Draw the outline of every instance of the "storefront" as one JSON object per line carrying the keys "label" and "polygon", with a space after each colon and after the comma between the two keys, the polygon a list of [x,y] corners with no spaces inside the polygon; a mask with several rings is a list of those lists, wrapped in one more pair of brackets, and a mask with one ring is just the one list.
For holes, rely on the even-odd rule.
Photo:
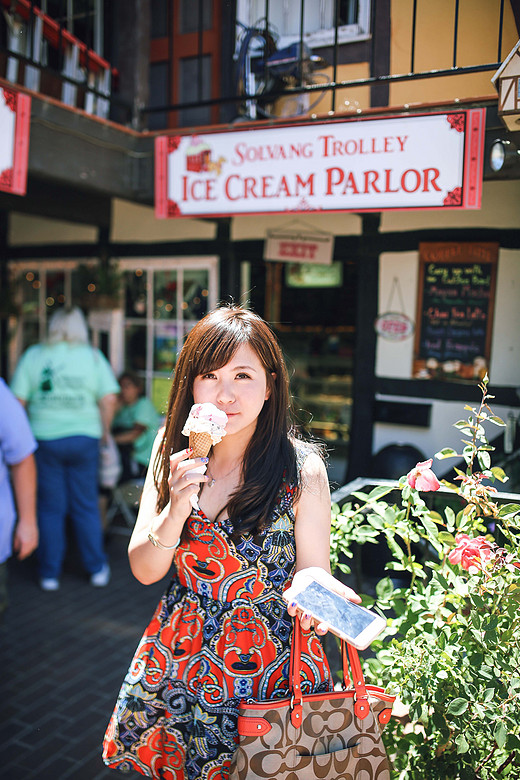
{"label": "storefront", "polygon": [[115,371],[133,370],[143,377],[147,394],[153,401],[159,411],[164,411],[175,359],[186,334],[200,318],[216,305],[218,297],[218,261],[216,257],[200,257],[148,258],[117,260],[117,290],[113,288],[110,300],[96,285],[99,265],[89,260],[39,260],[10,263],[10,268],[16,291],[19,313],[10,346],[12,366],[26,346],[45,338],[48,319],[57,308],[70,301],[80,304],[87,314],[93,342],[107,354]]}
{"label": "storefront", "polygon": [[[434,263],[441,269],[444,249],[455,258],[470,245],[493,245],[494,287],[488,289],[485,336],[474,330],[475,344],[460,342],[456,349],[466,348],[465,373],[482,357],[497,396],[497,413],[517,423],[520,355],[518,311],[519,253],[518,179],[486,180],[483,176],[483,107],[419,115],[372,116],[366,119],[307,123],[310,138],[297,136],[298,125],[273,129],[277,142],[266,141],[267,130],[248,129],[247,144],[228,133],[208,132],[204,138],[162,136],[164,173],[171,170],[177,192],[168,193],[166,176],[160,181],[162,217],[151,206],[114,196],[103,212],[98,209],[99,198],[90,199],[84,223],[75,222],[64,191],[59,204],[64,218],[38,216],[10,207],[6,247],[14,308],[9,317],[8,377],[25,347],[45,336],[48,317],[60,304],[79,303],[87,313],[94,341],[105,350],[115,370],[136,369],[145,379],[147,392],[162,412],[177,351],[189,327],[221,300],[243,301],[268,319],[279,336],[287,357],[298,420],[309,433],[324,440],[330,453],[331,481],[337,484],[371,470],[373,455],[385,446],[401,442],[415,446],[428,458],[442,446],[458,446],[457,432],[450,428],[465,402],[475,402],[477,374],[462,374],[454,357],[417,354],[416,333],[422,330],[418,300],[426,293],[421,250],[425,245],[442,244]],[[287,238],[281,258],[265,252],[269,239],[286,231],[305,237],[306,246]],[[328,237],[331,255],[320,262],[309,237]],[[229,195],[227,208],[214,209],[219,186]],[[219,148],[220,136],[232,141],[231,151]],[[115,299],[107,301],[111,282],[116,282]],[[180,169],[167,160],[180,154]],[[291,133],[286,149],[283,139],[284,128]],[[437,349],[432,331],[430,351]],[[378,314],[386,325],[377,329]],[[425,151],[424,134],[431,140]]]}

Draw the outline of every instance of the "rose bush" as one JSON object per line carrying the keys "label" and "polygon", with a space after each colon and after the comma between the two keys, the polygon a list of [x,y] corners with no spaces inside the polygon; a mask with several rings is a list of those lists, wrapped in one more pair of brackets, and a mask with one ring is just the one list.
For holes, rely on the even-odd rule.
{"label": "rose bush", "polygon": [[482,401],[479,408],[466,407],[469,417],[454,424],[465,436],[461,453],[445,448],[436,458],[460,457],[466,465],[466,471],[456,470],[458,484],[442,483],[443,511],[438,512],[431,508],[441,486],[432,469],[432,459],[421,463],[399,481],[400,500],[392,505],[385,499],[393,488],[379,485],[368,493],[354,493],[354,502],[334,510],[332,567],[349,571],[344,559],[351,557],[353,544],[386,542],[393,558],[386,566],[390,573],[375,585],[376,598],[362,597],[367,606],[375,601],[389,622],[386,631],[371,646],[374,656],[365,660],[365,671],[370,681],[396,693],[409,712],[409,722],[392,718],[383,735],[393,764],[395,780],[496,780],[520,777],[520,564],[518,559],[520,538],[520,504],[502,502],[491,482],[508,480],[502,469],[492,467],[485,424],[504,425],[490,410],[486,376],[481,385]]}

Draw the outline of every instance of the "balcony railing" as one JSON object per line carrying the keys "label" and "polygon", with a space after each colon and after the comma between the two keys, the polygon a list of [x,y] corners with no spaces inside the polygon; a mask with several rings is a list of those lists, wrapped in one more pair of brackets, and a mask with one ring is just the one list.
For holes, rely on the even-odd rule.
{"label": "balcony railing", "polygon": [[[329,114],[336,112],[340,91],[367,87],[384,89],[397,83],[496,71],[507,53],[503,51],[504,23],[506,0],[499,0],[494,27],[486,30],[491,52],[497,52],[482,63],[480,51],[475,48],[475,62],[461,64],[463,57],[460,50],[462,37],[471,36],[474,19],[463,13],[460,0],[453,0],[452,13],[444,20],[442,60],[426,69],[420,65],[420,39],[425,35],[424,20],[420,17],[425,2],[413,0],[411,7],[411,18],[407,20],[409,31],[400,43],[401,49],[407,51],[408,61],[402,60],[402,72],[390,72],[390,18],[383,30],[377,13],[384,8],[377,0],[324,0],[319,4],[320,12],[329,10],[330,30],[308,29],[309,7],[318,9],[318,4],[300,0],[300,14],[296,18],[291,5],[290,30],[280,29],[283,3],[270,0],[237,0],[237,23],[236,46],[232,64],[235,75],[224,94],[208,98],[203,95],[203,56],[194,52],[194,57],[198,57],[198,75],[192,85],[190,101],[149,105],[143,113],[180,116],[183,110],[213,106],[230,107],[237,117],[254,120],[273,118],[272,107],[279,98],[293,98],[296,108],[292,116],[308,115],[324,95],[328,95]],[[360,41],[367,42],[369,75],[345,80],[340,77],[341,66],[345,61],[340,52],[341,48]],[[263,17],[252,24],[248,22],[259,8]],[[245,22],[240,17],[240,8],[252,10]],[[202,4],[202,0],[193,0],[194,17]],[[222,110],[221,122],[229,121],[229,111]],[[385,105],[384,98],[376,105]]]}
{"label": "balcony railing", "polygon": [[[195,28],[194,39],[199,42],[188,58],[194,65],[187,91],[190,100],[168,103],[172,80],[178,78],[174,47],[168,43],[164,64],[167,72],[164,95],[143,108],[124,105],[117,95],[117,71],[90,46],[73,35],[63,24],[44,13],[33,0],[0,0],[0,76],[103,118],[115,116],[112,105],[124,106],[116,115],[123,122],[138,110],[154,129],[183,124],[183,112],[189,119],[191,109],[218,107],[218,122],[269,119],[280,116],[276,103],[281,97],[294,106],[294,110],[287,109],[285,116],[312,115],[314,105],[323,114],[324,96],[329,114],[343,109],[344,91],[355,96],[361,87],[372,89],[371,106],[388,106],[388,89],[398,83],[497,71],[507,51],[503,51],[506,10],[511,11],[512,0],[497,0],[494,20],[485,34],[489,52],[484,63],[479,47],[475,47],[474,62],[461,52],[461,42],[472,35],[474,19],[467,15],[467,5],[460,0],[452,0],[451,11],[443,17],[442,56],[432,45],[428,68],[424,68],[423,49],[425,26],[423,15],[428,0],[411,0],[409,17],[402,28],[399,43],[401,58],[398,65],[390,66],[391,21],[384,16],[390,4],[372,0],[299,0],[299,15],[293,12],[294,4],[269,0],[237,0],[236,20],[229,15],[225,24],[232,28],[235,21],[234,51],[222,51],[221,86],[208,97],[207,78],[208,57],[202,46],[205,29],[204,0],[191,0],[190,23]],[[368,75],[345,79],[342,67],[346,64],[368,63]],[[363,46],[363,56],[345,56],[345,47]],[[166,36],[173,24],[170,12]]]}
{"label": "balcony railing", "polygon": [[0,48],[0,75],[13,83],[22,85],[34,91],[51,96],[70,106],[80,108],[90,114],[105,118],[109,117],[113,86],[118,73],[107,61],[72,34],[63,24],[47,15],[31,0],[0,0],[0,31],[2,44]]}

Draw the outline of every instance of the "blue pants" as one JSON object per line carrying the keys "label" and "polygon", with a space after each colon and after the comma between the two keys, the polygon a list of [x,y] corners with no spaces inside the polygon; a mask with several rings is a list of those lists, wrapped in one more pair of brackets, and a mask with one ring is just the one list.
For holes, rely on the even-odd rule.
{"label": "blue pants", "polygon": [[102,569],[107,560],[104,550],[103,534],[98,501],[98,477],[99,439],[85,436],[72,436],[59,439],[38,441],[38,448],[35,454],[38,472],[39,573],[41,578],[59,578],[66,551],[66,516],[71,518],[83,565],[89,574],[97,573]]}

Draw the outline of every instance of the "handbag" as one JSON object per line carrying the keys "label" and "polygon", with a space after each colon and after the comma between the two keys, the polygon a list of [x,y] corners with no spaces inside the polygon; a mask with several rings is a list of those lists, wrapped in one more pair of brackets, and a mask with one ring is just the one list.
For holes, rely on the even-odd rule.
{"label": "handbag", "polygon": [[[365,684],[357,649],[342,641],[343,690],[303,695],[300,687],[302,632],[300,621],[296,617],[292,640],[289,676],[289,698],[266,701],[242,700],[239,705],[238,726],[239,744],[232,758],[229,780],[314,780],[318,778],[322,780],[390,780],[390,767],[380,733],[390,719],[395,696],[386,694],[383,688]],[[352,680],[349,674],[349,662]]]}
{"label": "handbag", "polygon": [[100,444],[99,453],[98,478],[100,487],[108,489],[113,489],[117,484],[122,472],[122,464],[119,449],[113,437],[109,434]]}

